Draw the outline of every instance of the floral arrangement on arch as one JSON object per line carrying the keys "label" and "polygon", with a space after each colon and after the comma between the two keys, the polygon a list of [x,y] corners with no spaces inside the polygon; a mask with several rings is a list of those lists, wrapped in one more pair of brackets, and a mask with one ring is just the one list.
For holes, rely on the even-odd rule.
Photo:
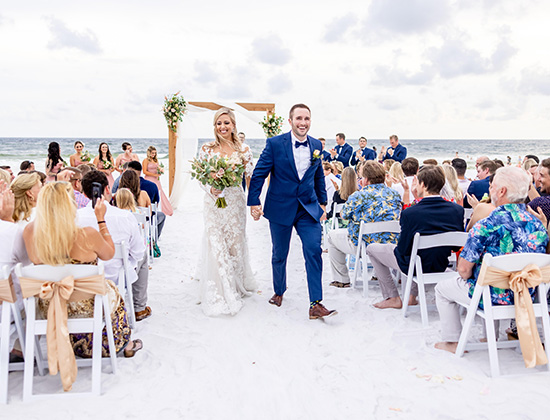
{"label": "floral arrangement on arch", "polygon": [[266,136],[268,138],[276,136],[280,134],[282,130],[283,121],[283,117],[277,115],[273,113],[268,115],[264,117],[263,121],[259,123],[261,125]]}
{"label": "floral arrangement on arch", "polygon": [[182,121],[184,113],[186,112],[187,104],[183,97],[184,96],[179,95],[179,91],[169,98],[165,95],[165,101],[162,110],[168,126],[173,132],[177,132],[177,124]]}

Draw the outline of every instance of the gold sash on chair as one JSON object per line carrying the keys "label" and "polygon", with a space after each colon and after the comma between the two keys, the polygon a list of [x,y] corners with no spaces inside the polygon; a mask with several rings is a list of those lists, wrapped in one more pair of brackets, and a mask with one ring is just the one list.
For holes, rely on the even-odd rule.
{"label": "gold sash on chair", "polygon": [[[541,269],[537,265],[531,264],[527,265],[522,271],[514,272],[510,272],[491,267],[483,264],[478,279],[478,283],[483,286],[488,285],[499,288],[506,289],[511,289],[514,293],[515,310],[516,322],[520,344],[526,368],[531,368],[537,365],[547,364],[548,360],[543,348],[538,331],[531,297],[528,288],[535,288],[541,283],[550,283],[550,267],[546,266]],[[546,299],[546,296],[541,296],[540,299]]]}
{"label": "gold sash on chair", "polygon": [[22,277],[19,278],[23,296],[25,298],[37,296],[43,299],[51,299],[47,315],[47,345],[49,373],[54,376],[59,370],[64,391],[70,391],[77,375],[77,368],[75,356],[70,341],[67,323],[68,316],[67,311],[67,302],[87,299],[97,294],[103,295],[108,291],[104,275],[97,275],[88,277],[76,279],[72,276],[66,277],[59,281],[47,281]]}
{"label": "gold sash on chair", "polygon": [[0,303],[3,301],[11,303],[15,303],[16,299],[16,297],[13,288],[13,283],[10,275],[9,279],[0,280]]}

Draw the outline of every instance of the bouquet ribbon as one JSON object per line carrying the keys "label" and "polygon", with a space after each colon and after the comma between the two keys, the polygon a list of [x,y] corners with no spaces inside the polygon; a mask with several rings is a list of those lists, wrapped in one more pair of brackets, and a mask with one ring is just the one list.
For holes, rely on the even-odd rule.
{"label": "bouquet ribbon", "polygon": [[216,203],[215,203],[218,208],[226,208],[227,206],[227,204],[225,198],[224,190],[221,190],[223,191],[219,194],[217,200],[216,198]]}

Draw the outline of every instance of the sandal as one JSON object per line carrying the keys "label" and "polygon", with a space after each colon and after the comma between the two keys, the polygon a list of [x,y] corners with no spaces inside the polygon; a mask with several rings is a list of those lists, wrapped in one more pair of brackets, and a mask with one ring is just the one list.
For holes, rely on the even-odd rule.
{"label": "sandal", "polygon": [[123,353],[125,358],[130,358],[134,357],[135,353],[136,353],[143,348],[143,345],[142,340],[138,339],[132,341],[133,347],[130,349],[125,348]]}
{"label": "sandal", "polygon": [[339,288],[348,288],[350,287],[350,283],[345,283],[337,281],[334,281],[330,283],[330,286],[333,286]]}

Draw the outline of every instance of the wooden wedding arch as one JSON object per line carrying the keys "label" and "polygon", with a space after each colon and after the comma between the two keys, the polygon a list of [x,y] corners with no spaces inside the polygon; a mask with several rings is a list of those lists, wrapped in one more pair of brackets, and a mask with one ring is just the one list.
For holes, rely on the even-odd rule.
{"label": "wooden wedding arch", "polygon": [[[171,194],[175,176],[176,154],[176,149],[178,134],[170,129],[168,129],[169,135],[169,194]],[[275,110],[275,104],[271,103],[252,103],[236,102],[236,104],[249,111],[255,111],[266,112],[268,116],[274,114]],[[213,102],[198,102],[192,101],[189,104],[197,107],[216,111],[224,106]]]}

